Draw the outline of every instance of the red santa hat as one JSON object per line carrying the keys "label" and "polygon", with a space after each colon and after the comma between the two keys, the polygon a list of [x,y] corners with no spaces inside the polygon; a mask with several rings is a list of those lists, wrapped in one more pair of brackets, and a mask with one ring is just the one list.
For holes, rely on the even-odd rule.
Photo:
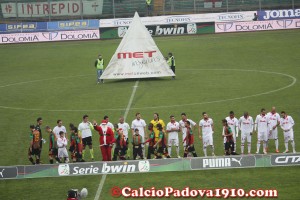
{"label": "red santa hat", "polygon": [[107,121],[106,120],[102,120],[102,123],[100,124],[106,125],[107,123]]}

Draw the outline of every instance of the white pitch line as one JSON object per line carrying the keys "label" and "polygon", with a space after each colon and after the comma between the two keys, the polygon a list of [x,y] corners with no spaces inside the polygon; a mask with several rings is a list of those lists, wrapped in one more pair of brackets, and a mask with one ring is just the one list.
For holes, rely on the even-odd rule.
{"label": "white pitch line", "polygon": [[[129,109],[136,110],[148,109],[167,108],[177,107],[188,106],[201,105],[206,104],[217,103],[231,101],[238,100],[265,95],[277,92],[291,87],[294,86],[297,81],[295,77],[291,75],[278,72],[254,70],[232,69],[178,69],[178,71],[230,71],[253,72],[257,72],[262,73],[273,74],[283,76],[285,76],[293,80],[292,81],[289,85],[288,85],[269,91],[256,94],[239,97],[226,99],[209,101],[205,102],[200,102],[184,104],[177,104],[169,105],[157,106],[141,107],[137,107],[131,108]],[[82,112],[115,111],[122,111],[125,109],[123,108],[104,108],[100,110],[74,110],[76,109],[68,110],[54,110],[56,109],[51,110],[35,108],[26,108],[12,107],[1,105],[0,104],[0,108],[5,109],[19,110],[30,111],[36,111],[59,112]],[[56,79],[67,78],[85,76],[90,76],[88,75],[76,75],[78,76],[58,77],[49,79],[45,79],[25,82],[15,83],[0,86],[0,88],[8,87],[10,86],[19,85],[36,82]],[[133,87],[137,87],[136,85]]]}
{"label": "white pitch line", "polygon": [[[136,92],[139,82],[139,81],[138,79],[133,87],[133,90],[127,106],[124,114],[124,120],[126,120],[128,114],[130,109]],[[105,173],[102,177],[97,190],[94,200],[96,200],[100,199],[100,196],[105,182],[106,178],[107,175]]]}

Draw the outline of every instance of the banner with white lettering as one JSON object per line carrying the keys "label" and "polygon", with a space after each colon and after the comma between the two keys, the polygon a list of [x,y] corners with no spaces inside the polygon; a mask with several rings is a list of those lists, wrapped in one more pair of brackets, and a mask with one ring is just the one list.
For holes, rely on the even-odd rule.
{"label": "banner with white lettering", "polygon": [[205,157],[169,159],[139,160],[130,160],[122,161],[102,162],[102,161],[86,163],[70,163],[50,164],[36,165],[14,166],[0,166],[0,179],[12,179],[33,178],[50,177],[69,176],[90,175],[109,174],[132,173],[162,172],[171,171],[202,170],[223,169],[268,167],[289,166],[300,166],[300,153],[288,153],[286,154],[261,154],[238,156],[227,156]]}
{"label": "banner with white lettering", "polygon": [[[214,22],[206,22],[202,23],[180,24],[167,25],[147,26],[146,27],[149,32],[151,36],[158,36],[175,35],[196,34],[206,34],[215,33],[215,27]],[[108,28],[100,28],[101,36],[102,39],[123,38],[125,34],[128,29],[128,27],[112,27]]]}
{"label": "banner with white lettering", "polygon": [[175,75],[168,65],[164,57],[158,48],[148,31],[146,27],[142,23],[136,11],[132,24],[129,27],[124,36],[115,53],[112,57],[107,67],[100,78],[103,79],[115,79],[138,78],[158,77],[171,76],[175,76]]}
{"label": "banner with white lettering", "polygon": [[1,3],[1,6],[3,17],[6,18],[14,17],[25,18],[53,16],[53,17],[60,16],[69,16],[92,15],[101,15],[103,6],[103,0],[82,0],[82,4],[80,0],[74,1],[69,0],[67,1],[34,2],[22,3],[23,2],[18,3],[14,2],[8,3]]}
{"label": "banner with white lettering", "polygon": [[23,33],[7,34],[0,34],[0,44],[20,43],[37,42],[43,42],[58,41],[79,40],[83,40],[100,39],[100,34],[98,29],[96,30],[88,30],[68,31],[47,32]]}
{"label": "banner with white lettering", "polygon": [[287,29],[293,29],[300,28],[300,19],[282,19],[284,20],[279,20],[259,21],[243,22],[239,22],[215,23],[215,29],[216,33],[233,32],[237,32],[258,31],[274,30]]}
{"label": "banner with white lettering", "polygon": [[[146,17],[142,17],[140,18],[143,24],[147,26],[150,25],[157,25],[178,24],[189,23],[212,22],[222,22],[245,21],[252,21],[254,17],[254,13],[258,13],[255,11],[246,11],[244,12],[219,13],[194,14],[188,15],[176,15],[162,16]],[[100,28],[111,27],[116,27],[129,26],[132,21],[132,18],[119,18],[115,19],[100,19]]]}
{"label": "banner with white lettering", "polygon": [[265,10],[257,11],[258,15],[258,20],[270,20],[283,19],[300,18],[300,9],[287,9],[285,10]]}

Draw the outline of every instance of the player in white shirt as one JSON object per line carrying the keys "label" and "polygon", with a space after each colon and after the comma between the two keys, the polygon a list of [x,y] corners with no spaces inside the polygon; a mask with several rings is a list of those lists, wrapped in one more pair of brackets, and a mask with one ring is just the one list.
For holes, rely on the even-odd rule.
{"label": "player in white shirt", "polygon": [[108,116],[104,116],[104,118],[103,119],[107,121],[107,126],[110,127],[114,132],[115,130],[115,129],[114,125],[110,122],[109,121],[109,117]]}
{"label": "player in white shirt", "polygon": [[[238,136],[239,129],[238,124],[238,119],[234,116],[234,112],[232,111],[230,111],[228,116],[225,118],[227,121],[228,126],[231,128],[233,134],[234,146],[234,152],[236,152],[236,139]],[[224,139],[224,147],[225,149],[226,138],[225,136]],[[224,128],[223,130],[223,136],[224,134]]]}
{"label": "player in white shirt", "polygon": [[[278,131],[277,126],[281,125],[280,124],[280,115],[276,112],[276,108],[274,107],[272,107],[271,112],[268,113],[267,116],[269,120],[269,136],[268,140],[273,139],[275,140],[276,153],[279,153],[279,149],[278,148],[279,144],[278,137]],[[267,147],[268,149],[268,146]]]}
{"label": "player in white shirt", "polygon": [[248,112],[244,112],[244,116],[240,117],[239,122],[239,128],[241,131],[241,154],[244,154],[244,144],[246,141],[247,139],[248,147],[248,154],[252,153],[251,152],[251,138],[253,130],[253,118],[250,116],[249,116]]}
{"label": "player in white shirt", "polygon": [[181,133],[182,131],[182,140],[184,141],[183,144],[184,150],[186,146],[186,141],[183,140],[186,138],[187,127],[186,129],[185,122],[188,121],[190,122],[190,127],[193,132],[195,132],[195,129],[197,124],[192,120],[187,118],[186,113],[181,113],[181,120],[179,121],[180,129]]}
{"label": "player in white shirt", "polygon": [[172,114],[170,117],[170,121],[167,125],[166,131],[168,134],[168,152],[171,157],[171,153],[172,147],[174,144],[176,148],[177,157],[180,158],[179,153],[179,142],[178,133],[180,130],[180,126],[178,122],[176,121],[174,116]]}
{"label": "player in white shirt", "polygon": [[[203,151],[206,158],[207,156],[207,146],[211,146],[212,156],[215,156],[214,152],[213,137],[214,129],[213,120],[210,118],[209,118],[207,113],[205,112],[203,112],[202,115],[203,115],[203,119],[201,119],[199,123],[199,127],[198,132],[200,140],[202,140],[203,144]],[[201,133],[202,131],[202,135],[201,137]]]}
{"label": "player in white shirt", "polygon": [[60,162],[62,162],[62,158],[64,158],[64,162],[67,163],[69,162],[69,159],[67,149],[66,150],[67,144],[67,140],[65,136],[64,137],[64,133],[65,132],[61,131],[59,132],[59,136],[57,140],[58,154],[58,156],[60,160]]}
{"label": "player in white shirt", "polygon": [[[125,122],[125,120],[123,116],[122,115],[119,119],[118,128],[123,130],[123,134],[125,139],[128,145],[129,141],[128,140],[129,136],[129,132],[131,128],[130,128],[129,124]],[[128,160],[130,157],[129,158],[130,153],[130,149],[128,148],[126,153],[127,155]]]}
{"label": "player in white shirt", "polygon": [[123,134],[125,138],[126,142],[129,136],[128,135],[130,128],[129,124],[125,122],[125,120],[123,116],[122,115],[119,119],[118,128],[121,128],[123,130]]}
{"label": "player in white shirt", "polygon": [[83,121],[78,125],[79,136],[80,134],[82,138],[83,147],[82,154],[82,158],[84,161],[85,154],[85,150],[86,146],[89,146],[90,154],[92,161],[94,160],[94,154],[92,144],[92,130],[94,129],[92,123],[91,124],[88,120],[88,115],[84,115],[83,117]]}
{"label": "player in white shirt", "polygon": [[58,139],[60,137],[59,132],[62,131],[64,132],[66,139],[67,137],[67,132],[65,126],[62,125],[62,120],[57,120],[57,126],[54,127],[53,131],[56,135]]}
{"label": "player in white shirt", "polygon": [[[136,119],[133,120],[131,126],[132,131],[132,135],[134,135],[134,130],[137,129],[139,130],[139,133],[142,137],[142,142],[144,142],[148,137],[146,135],[146,126],[147,126],[145,122],[145,120],[141,119],[141,115],[140,113],[136,113]],[[145,151],[144,146],[142,143],[143,156],[145,159]]]}
{"label": "player in white shirt", "polygon": [[257,130],[257,149],[256,154],[258,154],[260,149],[261,142],[263,142],[263,153],[266,154],[267,154],[266,147],[267,149],[268,135],[269,130],[268,125],[268,121],[269,121],[264,108],[261,109],[261,114],[257,115],[256,119],[255,120],[255,124],[254,129],[255,133]]}
{"label": "player in white shirt", "polygon": [[296,153],[295,147],[294,136],[293,128],[294,124],[294,121],[292,117],[287,115],[285,111],[282,111],[281,113],[281,117],[282,117],[280,121],[280,125],[284,133],[284,138],[285,146],[286,150],[282,153],[287,153],[289,152],[288,147],[288,142],[291,141],[291,144],[293,149],[293,153]]}

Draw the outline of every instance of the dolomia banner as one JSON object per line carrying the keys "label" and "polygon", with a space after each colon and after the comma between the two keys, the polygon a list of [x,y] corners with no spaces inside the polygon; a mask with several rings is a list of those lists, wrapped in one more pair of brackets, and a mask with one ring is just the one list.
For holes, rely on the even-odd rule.
{"label": "dolomia banner", "polygon": [[3,18],[8,18],[12,17],[25,18],[53,16],[53,17],[60,16],[69,16],[92,15],[101,15],[103,6],[103,0],[76,0],[72,1],[70,0],[68,1],[55,1],[47,2],[49,1],[43,2],[21,2],[17,3],[15,2],[5,3],[1,3],[1,7]]}
{"label": "dolomia banner", "polygon": [[37,165],[15,166],[0,166],[0,179],[16,179],[33,178],[52,177],[73,176],[88,175],[111,174],[138,173],[158,172],[175,171],[219,169],[249,168],[266,167],[289,166],[300,166],[300,153],[295,154],[277,154],[265,155],[261,154],[257,155],[231,156],[205,157],[192,158],[170,159],[142,160],[115,161],[107,162],[74,163],[49,164]]}
{"label": "dolomia banner", "polygon": [[20,43],[39,42],[63,41],[78,40],[83,40],[100,39],[100,34],[98,29],[96,30],[88,30],[68,31],[62,31],[44,32],[24,33],[3,34],[0,34],[0,44]]}
{"label": "dolomia banner", "polygon": [[300,19],[284,19],[280,20],[276,20],[262,21],[242,22],[239,22],[215,23],[215,29],[216,33],[233,32],[238,32],[259,31],[275,30],[290,29],[295,29],[300,28]]}
{"label": "dolomia banner", "polygon": [[[184,24],[156,25],[146,26],[146,27],[149,32],[151,36],[160,36],[173,35],[200,34],[204,34],[215,33],[215,27],[214,22],[206,22],[204,23],[192,23]],[[121,38],[124,36],[128,28],[128,27],[124,26],[126,27],[116,27],[104,28],[100,28],[101,36],[102,39]]]}

